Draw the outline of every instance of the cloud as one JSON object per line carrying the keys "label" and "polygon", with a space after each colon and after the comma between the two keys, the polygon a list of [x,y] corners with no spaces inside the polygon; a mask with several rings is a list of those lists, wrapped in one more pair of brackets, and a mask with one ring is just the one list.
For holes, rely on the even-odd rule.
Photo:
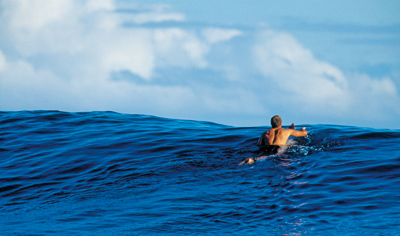
{"label": "cloud", "polygon": [[86,36],[92,32],[109,27],[113,27],[117,22],[110,16],[106,13],[113,10],[111,1],[88,1],[84,2],[63,0],[49,2],[41,0],[28,1],[22,0],[12,1],[6,0],[1,2],[3,10],[1,17],[2,22],[1,27],[8,35],[18,53],[24,56],[30,56],[38,54],[71,53],[70,54],[78,53],[85,49],[85,43],[82,36]]}
{"label": "cloud", "polygon": [[333,120],[357,120],[361,123],[365,120],[369,121],[384,117],[392,119],[400,114],[400,110],[397,106],[399,99],[396,86],[391,78],[373,78],[363,73],[343,73],[339,68],[315,58],[310,50],[306,49],[292,36],[284,32],[279,32],[268,29],[258,33],[257,41],[253,47],[254,61],[266,82],[273,87],[274,99],[271,104],[277,100],[288,107],[296,107],[301,113],[321,117],[321,113]]}
{"label": "cloud", "polygon": [[189,32],[179,28],[168,28],[166,29],[157,29],[151,30],[152,34],[152,40],[154,45],[156,60],[157,64],[161,67],[165,67],[174,66],[187,68],[190,67],[196,67],[203,68],[207,66],[207,62],[205,56],[209,51],[209,45],[199,39],[195,32]]}
{"label": "cloud", "polygon": [[[158,4],[157,5],[141,6],[135,5],[136,9],[135,14],[129,14],[125,19],[126,22],[135,24],[158,23],[167,21],[182,22],[186,20],[186,18],[184,14],[177,12],[173,11],[168,5],[164,5]],[[139,10],[141,12],[136,12]]]}
{"label": "cloud", "polygon": [[220,42],[227,41],[237,36],[243,35],[242,34],[242,32],[238,30],[232,29],[227,29],[229,30],[224,29],[214,28],[207,28],[203,30],[202,33],[207,42],[212,44]]}
{"label": "cloud", "polygon": [[[3,9],[1,31],[8,36],[7,55],[0,54],[1,69],[8,63],[9,67],[1,72],[2,92],[8,103],[1,103],[2,109],[50,109],[87,110],[106,109],[129,112],[145,112],[170,115],[195,105],[199,108],[201,101],[194,96],[192,88],[179,85],[165,86],[154,84],[138,84],[109,79],[113,72],[126,71],[138,76],[145,81],[150,81],[154,78],[157,68],[207,68],[206,56],[210,49],[210,44],[202,39],[197,32],[176,28],[122,27],[123,20],[126,16],[119,18],[112,1],[56,1],[46,5],[46,1],[2,1]],[[153,6],[144,12],[130,14],[133,19],[148,19],[145,21],[179,20],[184,18],[170,18],[171,14],[164,14],[164,10],[170,8]],[[235,35],[219,40],[227,40]],[[218,33],[226,31],[222,29]]]}
{"label": "cloud", "polygon": [[310,104],[315,107],[317,101],[326,104],[344,107],[343,101],[339,101],[335,98],[347,99],[345,92],[347,88],[347,80],[339,69],[327,63],[315,59],[311,52],[305,48],[289,34],[267,30],[260,33],[258,37],[258,42],[253,46],[254,60],[260,71],[267,79],[271,80],[277,85],[279,89],[287,93],[291,94],[291,97],[296,97],[301,103]]}
{"label": "cloud", "polygon": [[4,55],[0,50],[0,73],[6,66],[6,60]]}
{"label": "cloud", "polygon": [[[3,25],[3,29],[14,43],[12,45],[19,55],[27,59],[38,56],[50,63],[51,70],[61,70],[66,71],[58,60],[52,61],[55,57],[64,59],[68,62],[73,64],[77,61],[85,66],[74,65],[77,73],[66,72],[71,77],[79,77],[90,72],[90,67],[95,67],[99,74],[107,75],[111,71],[127,70],[146,79],[150,79],[154,71],[155,63],[178,65],[195,65],[203,68],[206,64],[203,58],[209,47],[204,43],[200,42],[194,34],[180,29],[151,29],[141,27],[129,28],[120,27],[121,18],[116,17],[113,11],[115,8],[112,1],[55,1],[50,4],[45,1],[38,0],[32,1],[24,1],[3,1],[5,12],[2,16],[3,22],[9,22],[9,24]],[[143,17],[147,15],[147,21],[160,21],[164,19],[170,20],[163,11],[164,7],[153,7],[153,11],[149,11],[145,13],[131,14],[133,18],[138,16]]]}
{"label": "cloud", "polygon": [[398,105],[400,101],[396,86],[391,78],[372,78],[365,74],[355,73],[357,74],[348,74],[352,78],[349,82],[349,90],[350,98],[347,102],[349,103],[352,110],[345,115],[361,121],[366,120],[374,121],[378,125],[383,126],[392,119],[400,115],[400,109]]}
{"label": "cloud", "polygon": [[[398,91],[391,78],[373,78],[361,73],[345,73],[335,66],[315,57],[312,52],[287,33],[270,29],[260,28],[241,30],[233,28],[208,26],[192,27],[185,25],[186,16],[165,5],[140,5],[127,3],[121,4],[110,0],[94,1],[62,0],[49,2],[44,0],[6,0],[1,2],[0,34],[5,36],[0,40],[0,110],[53,109],[72,111],[93,110],[110,110],[129,113],[142,113],[179,118],[202,119],[238,125],[264,125],[265,116],[281,111],[288,117],[302,116],[308,118],[315,116],[329,120],[346,120],[348,116],[355,120],[368,116],[371,121],[378,117],[369,107],[393,117],[399,116],[400,112],[396,105],[399,101]],[[176,25],[158,27],[158,23],[172,21],[181,23]],[[390,102],[380,103],[380,98]]]}

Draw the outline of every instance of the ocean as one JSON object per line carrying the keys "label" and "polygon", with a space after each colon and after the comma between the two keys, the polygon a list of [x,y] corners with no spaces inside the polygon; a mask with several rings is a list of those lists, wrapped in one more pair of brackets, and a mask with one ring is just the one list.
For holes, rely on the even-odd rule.
{"label": "ocean", "polygon": [[270,127],[235,127],[201,121],[171,119],[152,116],[106,112],[17,111],[0,113],[0,235],[400,235],[400,130],[392,130],[334,125],[297,125],[298,129],[305,126],[309,133],[308,137],[295,138],[285,152],[269,156],[252,164],[238,165],[247,157],[259,157],[256,144],[260,134]]}

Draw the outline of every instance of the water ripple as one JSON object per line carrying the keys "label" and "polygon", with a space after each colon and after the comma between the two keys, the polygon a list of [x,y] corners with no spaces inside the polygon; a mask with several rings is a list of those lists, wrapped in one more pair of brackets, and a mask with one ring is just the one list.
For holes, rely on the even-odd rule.
{"label": "water ripple", "polygon": [[379,235],[400,233],[400,195],[398,188],[400,181],[400,130],[379,130],[347,126],[321,125],[306,126],[309,131],[308,138],[299,138],[282,154],[269,156],[251,165],[238,165],[243,159],[260,155],[255,145],[259,136],[268,127],[231,127],[208,122],[169,119],[144,115],[133,115],[110,112],[83,112],[73,113],[54,111],[22,111],[18,112],[0,112],[0,227],[5,235],[81,234],[132,235],[152,234],[171,235],[223,234],[258,235]]}

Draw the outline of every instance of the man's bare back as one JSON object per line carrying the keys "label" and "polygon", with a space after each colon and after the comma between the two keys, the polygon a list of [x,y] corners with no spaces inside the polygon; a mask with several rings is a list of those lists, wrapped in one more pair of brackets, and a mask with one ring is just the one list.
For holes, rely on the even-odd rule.
{"label": "man's bare back", "polygon": [[263,133],[260,138],[258,142],[259,147],[260,146],[267,145],[277,145],[281,146],[286,145],[287,141],[290,136],[297,137],[302,137],[307,135],[307,132],[303,126],[302,131],[298,131],[290,128],[289,129],[285,129],[280,126],[279,127],[273,128]]}

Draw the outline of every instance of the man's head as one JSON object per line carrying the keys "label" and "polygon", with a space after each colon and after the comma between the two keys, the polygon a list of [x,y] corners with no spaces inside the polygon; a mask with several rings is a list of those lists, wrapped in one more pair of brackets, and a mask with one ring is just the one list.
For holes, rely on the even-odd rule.
{"label": "man's head", "polygon": [[272,128],[276,128],[281,126],[282,124],[282,119],[277,115],[276,115],[271,118],[271,122]]}

